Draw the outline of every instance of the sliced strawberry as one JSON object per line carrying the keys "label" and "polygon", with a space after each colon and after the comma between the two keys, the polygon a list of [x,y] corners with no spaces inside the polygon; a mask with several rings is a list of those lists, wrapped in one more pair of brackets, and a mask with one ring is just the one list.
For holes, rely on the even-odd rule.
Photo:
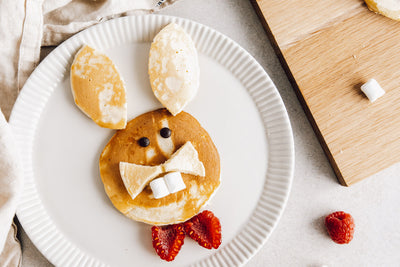
{"label": "sliced strawberry", "polygon": [[221,225],[219,219],[210,211],[206,210],[192,218],[188,221],[184,223],[184,227],[186,234],[196,241],[202,246],[208,249],[215,248],[215,249],[219,247],[221,243]]}
{"label": "sliced strawberry", "polygon": [[184,242],[185,233],[182,224],[176,224],[174,225],[158,226],[154,226],[151,228],[152,232],[152,242],[157,254],[159,255],[161,259],[168,261],[174,260],[176,256],[179,252]]}

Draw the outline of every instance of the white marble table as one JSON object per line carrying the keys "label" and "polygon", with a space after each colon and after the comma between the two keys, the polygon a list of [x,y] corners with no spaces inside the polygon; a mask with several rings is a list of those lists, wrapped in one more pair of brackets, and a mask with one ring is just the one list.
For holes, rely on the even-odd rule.
{"label": "white marble table", "polygon": [[[292,125],[294,135],[296,163],[292,191],[285,210],[276,228],[263,248],[249,262],[247,266],[394,266],[400,266],[400,164],[395,165],[349,188],[339,185],[308,121],[257,17],[249,0],[183,0],[160,13],[191,19],[214,28],[233,39],[253,55],[268,73],[276,85],[287,108]],[[355,237],[349,245],[338,245],[331,241],[324,229],[323,220],[324,216],[336,210],[343,210],[352,214],[356,223]],[[41,267],[52,266],[33,245],[25,233],[20,230],[19,236],[22,242],[24,267]]]}

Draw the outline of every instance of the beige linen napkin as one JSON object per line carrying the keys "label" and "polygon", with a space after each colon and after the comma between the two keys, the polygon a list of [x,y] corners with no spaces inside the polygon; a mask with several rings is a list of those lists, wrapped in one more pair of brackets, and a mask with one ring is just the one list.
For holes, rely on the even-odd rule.
{"label": "beige linen napkin", "polygon": [[21,189],[22,177],[23,173],[18,158],[18,152],[11,130],[2,113],[0,111],[0,251],[2,251],[7,240],[7,244],[4,249],[5,253],[0,254],[0,259],[9,264],[0,264],[0,266],[13,266],[10,263],[19,249],[19,245],[15,241],[14,235],[15,237],[14,229],[10,229],[17,204],[18,196]]}
{"label": "beige linen napkin", "polygon": [[104,0],[45,0],[43,5],[44,19],[44,29],[42,43],[43,46],[56,45],[77,32],[87,27],[109,19],[127,15],[147,13],[156,11],[169,5],[177,0],[168,0],[164,1],[156,0],[124,0],[120,1]]}
{"label": "beige linen napkin", "polygon": [[11,132],[6,121],[8,119],[15,101],[21,88],[39,61],[41,45],[45,46],[56,45],[75,33],[90,26],[112,18],[129,15],[151,13],[172,4],[176,0],[62,0],[0,0],[0,109],[4,112],[0,114],[0,266],[18,266],[20,262],[20,247],[15,237],[15,225],[11,226],[16,207],[18,193],[21,189],[22,174],[19,167],[16,153],[13,145]]}
{"label": "beige linen napkin", "polygon": [[20,244],[16,237],[17,231],[17,226],[13,223],[10,229],[10,230],[6,239],[6,245],[3,250],[3,251],[0,255],[0,266],[5,266],[9,267],[16,266],[20,266],[22,262],[21,263],[21,258],[22,254]]}

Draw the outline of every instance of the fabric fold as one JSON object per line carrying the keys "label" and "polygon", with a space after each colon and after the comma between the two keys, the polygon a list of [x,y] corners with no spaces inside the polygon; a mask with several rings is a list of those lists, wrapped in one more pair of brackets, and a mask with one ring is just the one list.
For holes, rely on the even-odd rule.
{"label": "fabric fold", "polygon": [[12,227],[11,227],[7,236],[6,241],[7,246],[5,246],[3,250],[0,254],[0,266],[5,266],[9,267],[16,266],[21,266],[22,262],[21,258],[22,258],[21,246],[20,243],[17,238],[17,227],[13,222]]}
{"label": "fabric fold", "polygon": [[[2,0],[0,3],[0,61],[0,106],[6,118],[9,117],[12,107],[17,97],[19,89],[18,86],[18,68],[20,55],[19,51],[25,18],[25,0]],[[26,59],[29,61],[32,59],[28,58]]]}
{"label": "fabric fold", "polygon": [[52,46],[57,45],[74,34],[88,27],[107,20],[123,16],[152,13],[175,2],[177,0],[168,0],[164,1],[156,0],[113,1],[111,0],[84,0],[62,1],[52,0],[46,0],[43,9],[44,15],[43,33],[42,46]]}
{"label": "fabric fold", "polygon": [[0,251],[2,251],[10,228],[12,224],[12,220],[14,216],[17,205],[19,195],[22,188],[22,176],[23,174],[19,159],[19,154],[11,130],[2,113],[0,111]]}

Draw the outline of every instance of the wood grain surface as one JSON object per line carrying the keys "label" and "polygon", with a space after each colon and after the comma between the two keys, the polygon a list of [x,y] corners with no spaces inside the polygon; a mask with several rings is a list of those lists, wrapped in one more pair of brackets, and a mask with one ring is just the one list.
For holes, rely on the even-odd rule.
{"label": "wood grain surface", "polygon": [[[280,57],[281,61],[293,84],[300,101],[341,184],[349,186],[395,163],[400,160],[400,23],[369,11],[362,0],[339,0],[335,1],[315,0],[289,0],[285,1],[265,0],[258,0],[253,3]],[[387,93],[372,104],[361,91],[360,86],[371,78],[376,79]]]}

